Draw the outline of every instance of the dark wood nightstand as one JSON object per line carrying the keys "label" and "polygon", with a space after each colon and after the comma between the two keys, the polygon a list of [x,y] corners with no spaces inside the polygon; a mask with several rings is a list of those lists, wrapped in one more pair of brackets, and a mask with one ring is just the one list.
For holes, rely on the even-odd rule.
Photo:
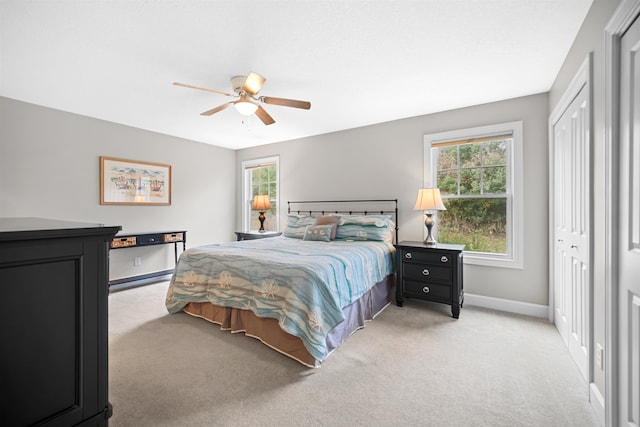
{"label": "dark wood nightstand", "polygon": [[268,231],[264,232],[254,231],[250,231],[246,232],[235,232],[237,237],[237,241],[248,240],[260,239],[280,236],[283,232],[278,232]]}
{"label": "dark wood nightstand", "polygon": [[397,281],[396,302],[399,307],[403,306],[405,298],[417,298],[451,305],[452,316],[457,319],[464,301],[463,278],[463,253],[464,245],[448,244],[439,244],[432,246],[427,246],[422,242],[413,242],[405,241],[396,244],[397,254]]}

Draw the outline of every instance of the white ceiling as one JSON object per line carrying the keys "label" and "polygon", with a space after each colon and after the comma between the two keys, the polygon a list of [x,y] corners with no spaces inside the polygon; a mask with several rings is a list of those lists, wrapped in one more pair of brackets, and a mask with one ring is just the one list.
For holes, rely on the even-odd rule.
{"label": "white ceiling", "polygon": [[[591,5],[591,0],[522,0],[328,1],[310,0],[256,1],[242,0],[194,1],[0,0],[0,96],[201,142],[232,148],[242,148],[314,135],[548,91]],[[230,77],[253,71],[267,77],[260,95],[307,100],[313,105],[309,111],[270,105],[263,106],[277,122],[267,127],[254,116],[247,120],[231,107],[208,118],[199,114],[231,99],[225,96],[171,85],[177,81],[231,92]]]}

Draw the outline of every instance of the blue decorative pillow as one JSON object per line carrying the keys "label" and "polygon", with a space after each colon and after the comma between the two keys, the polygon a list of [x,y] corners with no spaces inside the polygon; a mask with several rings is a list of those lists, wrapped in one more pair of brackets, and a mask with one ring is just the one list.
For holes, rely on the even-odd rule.
{"label": "blue decorative pillow", "polygon": [[305,234],[306,228],[306,226],[298,227],[286,226],[283,232],[283,236],[285,237],[303,239]]}
{"label": "blue decorative pillow", "polygon": [[371,215],[343,215],[340,220],[339,224],[342,225],[349,224],[362,225],[366,225],[380,227],[385,227],[394,228],[395,225],[392,219],[391,215],[377,214],[373,214]]}
{"label": "blue decorative pillow", "polygon": [[393,242],[395,229],[395,225],[390,215],[344,215],[340,220],[336,235],[336,240],[368,240]]}
{"label": "blue decorative pillow", "polygon": [[288,214],[287,217],[287,225],[294,227],[311,225],[315,225],[316,218],[308,215]]}
{"label": "blue decorative pillow", "polygon": [[283,234],[286,237],[303,239],[305,235],[306,227],[309,225],[315,225],[316,218],[306,215],[288,214],[287,219],[287,224],[285,227]]}
{"label": "blue decorative pillow", "polygon": [[337,229],[336,240],[356,240],[389,241],[393,238],[393,236],[390,228],[386,227],[381,227],[350,224],[345,225],[340,225]]}
{"label": "blue decorative pillow", "polygon": [[310,225],[306,227],[306,228],[303,240],[318,241],[324,241],[329,242],[331,239],[332,225]]}

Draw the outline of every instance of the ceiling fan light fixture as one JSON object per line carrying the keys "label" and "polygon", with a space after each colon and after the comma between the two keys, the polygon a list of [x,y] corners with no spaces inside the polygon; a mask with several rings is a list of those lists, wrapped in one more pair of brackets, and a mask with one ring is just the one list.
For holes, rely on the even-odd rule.
{"label": "ceiling fan light fixture", "polygon": [[250,101],[241,98],[239,101],[234,102],[234,106],[237,111],[243,115],[249,116],[255,113],[259,106]]}

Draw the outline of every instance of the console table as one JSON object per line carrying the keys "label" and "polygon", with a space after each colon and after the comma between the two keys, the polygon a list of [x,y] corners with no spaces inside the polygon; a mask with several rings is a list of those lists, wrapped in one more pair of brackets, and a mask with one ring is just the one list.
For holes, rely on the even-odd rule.
{"label": "console table", "polygon": [[[179,230],[177,231],[146,232],[144,233],[127,233],[117,234],[112,240],[110,244],[110,249],[123,249],[137,247],[143,247],[157,245],[174,244],[174,257],[176,265],[178,261],[178,244],[182,243],[182,251],[186,250],[186,230]],[[137,276],[118,279],[109,282],[109,289],[113,290],[150,283],[157,281],[159,277],[167,276],[173,272],[173,269],[169,269]]]}

